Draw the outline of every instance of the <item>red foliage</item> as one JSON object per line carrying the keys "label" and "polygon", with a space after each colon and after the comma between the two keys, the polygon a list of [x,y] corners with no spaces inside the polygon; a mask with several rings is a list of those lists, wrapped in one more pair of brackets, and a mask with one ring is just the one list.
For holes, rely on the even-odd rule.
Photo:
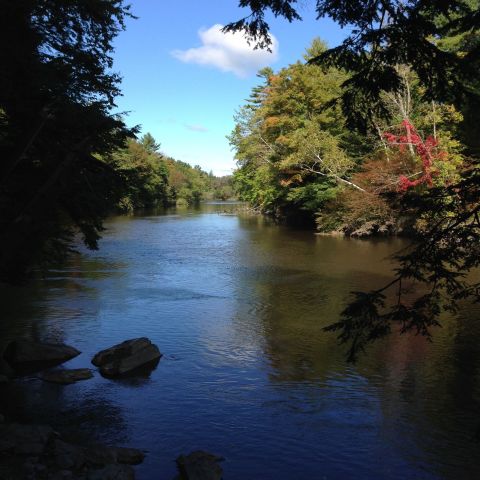
{"label": "red foliage", "polygon": [[409,144],[413,146],[417,155],[421,158],[422,164],[422,175],[414,180],[411,180],[404,175],[400,176],[399,181],[399,191],[405,191],[412,187],[424,184],[432,186],[432,178],[435,173],[432,169],[435,160],[443,158],[447,152],[437,151],[438,141],[430,135],[424,142],[418,133],[415,128],[408,120],[403,120],[402,125],[406,132],[404,135],[398,135],[388,132],[384,133],[384,136],[389,145],[398,145],[401,151],[405,150],[405,146]]}

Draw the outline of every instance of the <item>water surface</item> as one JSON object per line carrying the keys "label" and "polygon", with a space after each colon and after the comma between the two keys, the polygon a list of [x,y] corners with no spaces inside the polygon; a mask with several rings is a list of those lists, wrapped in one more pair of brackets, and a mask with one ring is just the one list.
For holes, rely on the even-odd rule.
{"label": "water surface", "polygon": [[445,318],[431,345],[422,338],[392,337],[375,345],[356,365],[348,365],[333,336],[322,332],[322,327],[336,320],[351,290],[378,287],[390,278],[388,255],[404,245],[400,240],[364,241],[324,237],[276,226],[261,218],[225,214],[236,206],[208,205],[199,210],[179,210],[158,215],[111,218],[99,252],[82,252],[64,268],[50,271],[46,278],[26,287],[1,289],[1,343],[22,335],[48,341],[63,341],[80,349],[82,354],[65,365],[74,368],[88,366],[95,352],[129,338],[148,336],[165,355],[151,375],[123,380],[107,380],[96,374],[94,379],[69,386],[49,385],[29,376],[4,389],[0,407],[25,421],[47,422],[79,441],[97,441],[146,449],[149,453],[143,465],[136,467],[138,480],[171,480],[175,474],[175,457],[199,448],[224,456],[224,476],[226,480],[381,479],[459,479],[480,478],[480,444],[473,439],[479,422],[480,390],[479,308],[467,307],[455,318]]}

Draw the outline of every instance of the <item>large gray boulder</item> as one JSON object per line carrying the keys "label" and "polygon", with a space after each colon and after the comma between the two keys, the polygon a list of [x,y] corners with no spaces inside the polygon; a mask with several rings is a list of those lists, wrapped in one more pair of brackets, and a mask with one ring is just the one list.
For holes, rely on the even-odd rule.
{"label": "large gray boulder", "polygon": [[12,341],[6,348],[3,357],[14,370],[19,371],[25,370],[28,371],[38,371],[50,366],[58,365],[79,355],[81,352],[73,347],[63,344],[42,343],[21,339]]}
{"label": "large gray boulder", "polygon": [[180,455],[176,461],[179,473],[175,480],[221,480],[223,472],[221,466],[217,463],[225,459],[203,451],[195,451],[187,455]]}
{"label": "large gray boulder", "polygon": [[112,377],[124,375],[145,366],[157,363],[162,355],[157,346],[153,344],[148,338],[143,337],[129,340],[97,353],[92,360],[93,364],[100,368],[100,372],[105,376]]}

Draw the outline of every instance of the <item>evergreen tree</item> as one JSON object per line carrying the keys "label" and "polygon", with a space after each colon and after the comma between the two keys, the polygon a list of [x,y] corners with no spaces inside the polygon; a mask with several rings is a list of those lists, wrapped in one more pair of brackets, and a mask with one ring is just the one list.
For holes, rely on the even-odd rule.
{"label": "evergreen tree", "polygon": [[0,61],[2,68],[0,79],[0,156],[2,160],[0,168],[0,278],[8,280],[20,279],[36,264],[62,259],[70,249],[74,234],[79,230],[87,247],[95,248],[102,228],[102,219],[117,199],[121,185],[111,167],[98,158],[123,145],[127,136],[132,134],[112,111],[115,97],[119,94],[119,76],[112,71],[113,38],[124,28],[125,18],[131,14],[121,0],[104,1],[100,0],[25,0],[19,1],[1,0],[0,5]]}

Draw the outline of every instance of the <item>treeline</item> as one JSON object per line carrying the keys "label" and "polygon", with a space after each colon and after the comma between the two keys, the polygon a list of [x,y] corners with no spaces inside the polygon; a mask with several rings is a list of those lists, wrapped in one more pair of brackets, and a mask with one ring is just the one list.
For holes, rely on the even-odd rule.
{"label": "treeline", "polygon": [[161,206],[184,205],[194,205],[203,200],[212,199],[220,199],[225,200],[233,198],[232,178],[228,176],[224,177],[215,177],[212,172],[208,173],[203,170],[197,165],[193,167],[187,163],[172,158],[161,153],[160,146],[151,134],[147,133],[138,140],[133,138],[128,140],[123,148],[118,149],[108,156],[103,157],[103,161],[113,168],[119,177],[120,183],[120,190],[118,198],[114,206],[119,212],[131,212],[135,210]]}
{"label": "treeline", "polygon": [[[302,60],[275,73],[269,67],[258,72],[261,83],[253,89],[249,98],[235,116],[236,126],[228,139],[236,153],[238,168],[234,174],[234,184],[240,199],[247,201],[261,211],[288,222],[315,225],[322,232],[336,231],[355,236],[397,233],[422,227],[422,220],[404,211],[401,200],[405,193],[414,190],[419,193],[433,186],[445,187],[458,181],[460,172],[466,167],[466,153],[479,141],[468,133],[472,114],[470,105],[461,110],[450,104],[425,100],[424,90],[410,66],[400,64],[395,67],[402,84],[395,92],[380,92],[384,114],[371,115],[368,129],[352,129],[348,127],[346,115],[335,101],[341,94],[343,85],[349,80],[349,73],[336,68],[309,64],[310,60],[321,56],[328,47],[320,40],[315,38]],[[468,42],[456,37],[444,40],[445,47],[460,52],[468,46]]]}

